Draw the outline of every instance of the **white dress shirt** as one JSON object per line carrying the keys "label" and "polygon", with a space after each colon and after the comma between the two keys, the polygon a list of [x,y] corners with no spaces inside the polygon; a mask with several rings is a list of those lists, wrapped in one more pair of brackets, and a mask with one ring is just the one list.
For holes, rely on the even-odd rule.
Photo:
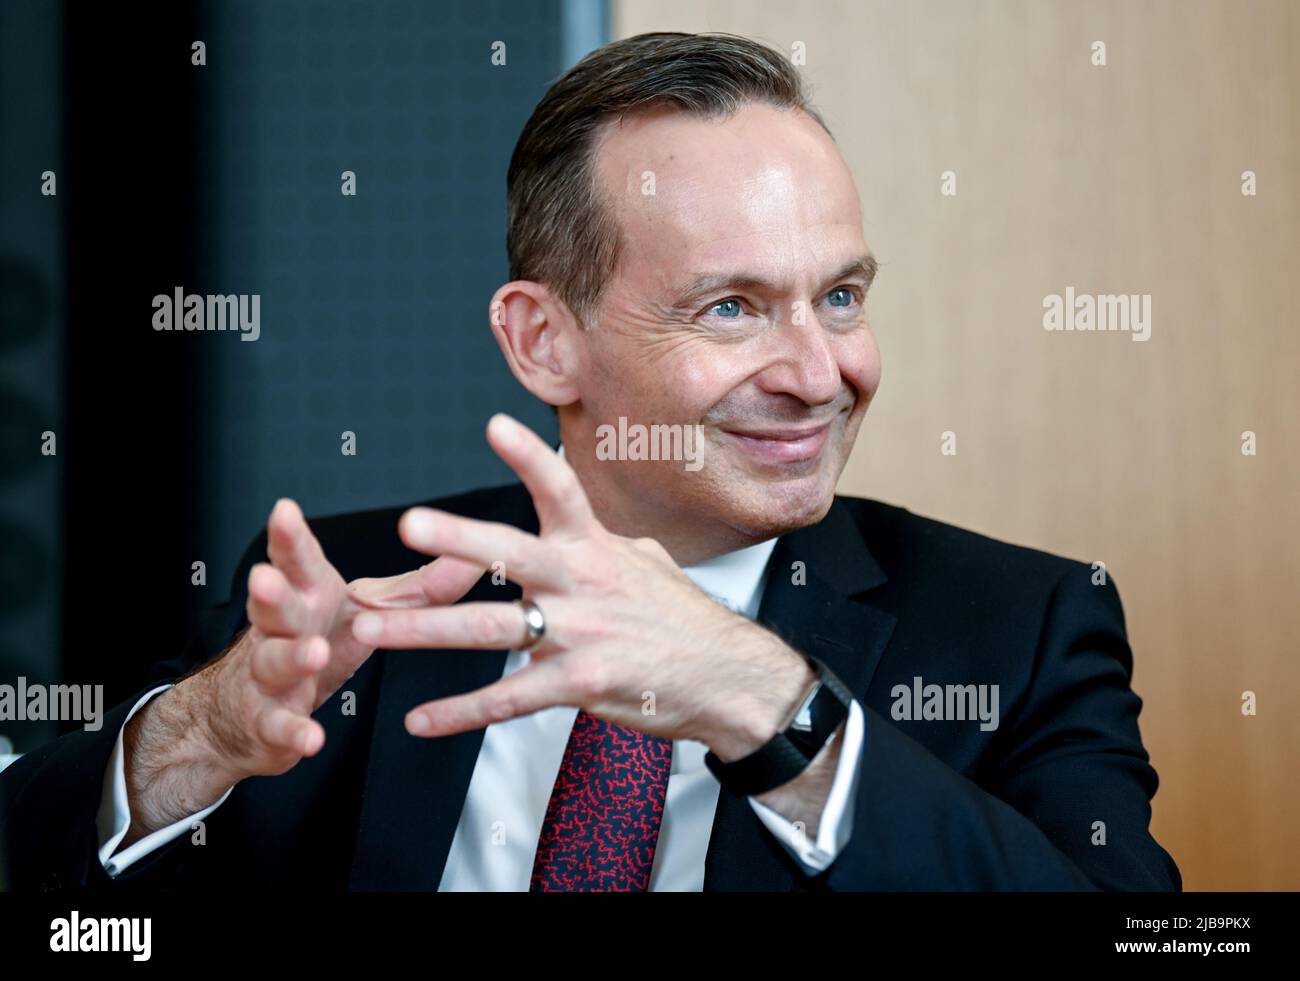
{"label": "white dress shirt", "polygon": [[[439,887],[439,891],[527,891],[547,806],[578,709],[563,705],[487,726]],[[649,887],[650,891],[699,891],[703,888],[705,863],[720,786],[703,761],[707,746],[691,740],[675,740],[666,799]],[[810,874],[825,870],[847,843],[851,831],[864,727],[861,705],[853,701],[845,728],[844,743],[815,840],[754,798],[747,798],[759,819]],[[100,861],[110,877],[186,832],[220,806],[233,790],[233,785],[214,804],[153,833],[118,852],[117,848],[131,824],[124,772],[121,731],[107,768],[98,823]],[[761,602],[768,560],[775,545],[774,539],[682,569],[698,586],[735,611],[753,619]],[[513,651],[508,654],[502,677],[527,665],[530,654]],[[143,695],[126,720],[154,696],[171,685],[162,685]]]}

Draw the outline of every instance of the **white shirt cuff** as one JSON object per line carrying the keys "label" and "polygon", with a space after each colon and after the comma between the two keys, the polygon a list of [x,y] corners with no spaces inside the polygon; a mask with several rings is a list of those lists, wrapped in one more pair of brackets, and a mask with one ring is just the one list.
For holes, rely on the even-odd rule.
{"label": "white shirt cuff", "polygon": [[747,798],[758,817],[774,836],[813,874],[825,871],[847,844],[851,835],[865,725],[862,708],[856,699],[851,704],[833,782],[822,812],[816,841],[811,840],[805,831],[753,797]]}
{"label": "white shirt cuff", "polygon": [[105,775],[104,790],[97,818],[97,827],[100,843],[98,854],[102,866],[110,877],[115,877],[128,867],[186,832],[194,822],[202,820],[224,802],[234,788],[234,784],[213,804],[190,816],[181,819],[140,839],[115,856],[114,851],[129,830],[131,819],[124,769],[123,734],[127,723],[152,697],[173,686],[165,683],[144,694],[132,708],[120,730]]}

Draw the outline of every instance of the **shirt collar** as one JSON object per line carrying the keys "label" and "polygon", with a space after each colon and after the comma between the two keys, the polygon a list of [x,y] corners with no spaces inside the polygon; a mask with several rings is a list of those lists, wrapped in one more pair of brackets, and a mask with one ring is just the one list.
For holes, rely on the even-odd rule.
{"label": "shirt collar", "polygon": [[752,619],[756,615],[766,577],[768,563],[777,540],[773,538],[758,544],[723,554],[682,569],[697,586],[731,609]]}

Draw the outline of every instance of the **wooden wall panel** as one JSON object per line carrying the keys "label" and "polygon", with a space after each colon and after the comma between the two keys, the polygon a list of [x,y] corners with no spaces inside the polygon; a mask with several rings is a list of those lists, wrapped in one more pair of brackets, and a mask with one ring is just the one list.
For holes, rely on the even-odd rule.
{"label": "wooden wall panel", "polygon": [[[843,492],[875,497],[998,537],[1107,565],[1120,589],[1129,621],[1144,738],[1163,782],[1155,801],[1154,832],[1180,863],[1188,889],[1300,889],[1299,831],[1300,669],[1300,327],[1295,293],[1300,263],[1300,6],[1289,2],[933,2],[723,2],[614,0],[615,36],[653,30],[728,31],[762,39],[788,52],[797,40],[807,47],[806,75],[859,184],[869,243],[883,264],[869,309],[884,358],[883,383],[841,484]],[[1152,337],[1136,343],[1128,333],[1049,333],[1042,328],[1043,298],[1071,286],[1079,292],[1151,294]],[[1240,703],[1247,688],[1258,694],[1258,716],[1243,717]],[[957,172],[957,196],[940,196],[940,173]],[[1243,170],[1257,172],[1258,195],[1241,195]],[[1240,453],[1244,430],[1257,433],[1257,456]],[[939,453],[944,430],[957,434],[957,455]],[[1107,66],[1091,65],[1092,42],[1106,43]]]}

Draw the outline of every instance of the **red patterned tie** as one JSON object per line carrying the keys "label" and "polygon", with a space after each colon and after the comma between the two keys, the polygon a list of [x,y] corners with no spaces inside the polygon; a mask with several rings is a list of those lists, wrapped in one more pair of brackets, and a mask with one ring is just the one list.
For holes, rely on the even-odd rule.
{"label": "red patterned tie", "polygon": [[575,720],[543,823],[531,878],[530,891],[647,891],[649,884],[671,768],[672,741],[601,719],[580,709]]}

